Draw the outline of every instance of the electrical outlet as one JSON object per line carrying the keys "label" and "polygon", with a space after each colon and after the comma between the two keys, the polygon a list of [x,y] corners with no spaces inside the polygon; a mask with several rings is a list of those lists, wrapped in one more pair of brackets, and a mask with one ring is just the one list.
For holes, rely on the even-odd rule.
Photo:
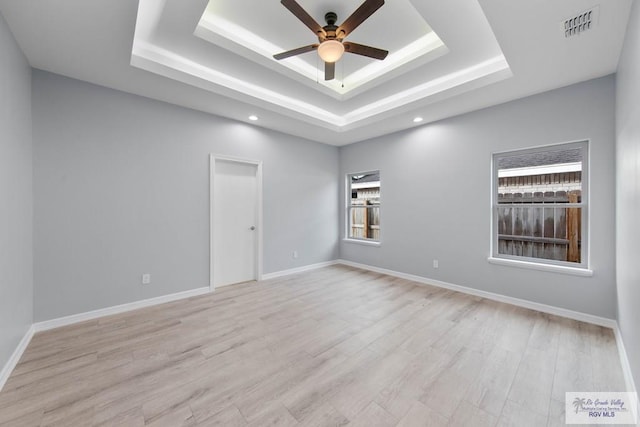
{"label": "electrical outlet", "polygon": [[295,259],[299,258],[298,257],[298,251],[296,250],[297,251],[293,251],[292,256]]}
{"label": "electrical outlet", "polygon": [[436,259],[434,259],[433,262],[433,267],[434,269],[438,269],[439,267],[439,261]]}
{"label": "electrical outlet", "polygon": [[147,273],[146,273],[142,275],[142,283],[143,285],[147,285],[151,283],[151,274]]}

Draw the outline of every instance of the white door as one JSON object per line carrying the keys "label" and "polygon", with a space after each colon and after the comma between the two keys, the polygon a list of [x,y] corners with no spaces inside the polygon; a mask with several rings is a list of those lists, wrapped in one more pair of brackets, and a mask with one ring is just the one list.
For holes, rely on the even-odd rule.
{"label": "white door", "polygon": [[213,286],[217,287],[258,279],[258,224],[259,164],[213,158],[212,163],[212,246],[212,264]]}

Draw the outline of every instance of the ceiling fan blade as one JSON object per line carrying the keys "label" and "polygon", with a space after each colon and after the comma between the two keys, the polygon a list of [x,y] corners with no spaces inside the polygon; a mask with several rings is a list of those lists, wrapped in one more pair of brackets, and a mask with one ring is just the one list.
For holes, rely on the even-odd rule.
{"label": "ceiling fan blade", "polygon": [[325,81],[332,80],[335,78],[335,62],[325,62]]}
{"label": "ceiling fan blade", "polygon": [[294,56],[315,50],[318,48],[318,44],[313,44],[311,45],[310,45],[294,49],[288,51],[273,55],[274,59],[279,60]]}
{"label": "ceiling fan blade", "polygon": [[376,11],[385,3],[384,0],[367,0],[340,25],[337,31],[338,37],[341,40],[353,31]]}
{"label": "ceiling fan blade", "polygon": [[318,36],[324,36],[325,32],[323,28],[294,0],[281,0],[281,4],[286,8]]}
{"label": "ceiling fan blade", "polygon": [[346,52],[352,53],[376,59],[381,60],[385,59],[388,54],[387,50],[380,49],[356,43],[350,42],[344,42],[343,44]]}

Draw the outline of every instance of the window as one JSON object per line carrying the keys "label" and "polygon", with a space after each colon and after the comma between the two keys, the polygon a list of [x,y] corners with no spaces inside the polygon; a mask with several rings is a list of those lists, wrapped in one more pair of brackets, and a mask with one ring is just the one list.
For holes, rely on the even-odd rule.
{"label": "window", "polygon": [[499,258],[570,267],[587,268],[587,225],[588,144],[584,141],[509,152],[497,153],[493,155],[493,228],[492,257]]}
{"label": "window", "polygon": [[380,175],[379,171],[373,171],[371,172],[352,174],[347,175],[347,238],[366,241],[379,242],[380,238]]}

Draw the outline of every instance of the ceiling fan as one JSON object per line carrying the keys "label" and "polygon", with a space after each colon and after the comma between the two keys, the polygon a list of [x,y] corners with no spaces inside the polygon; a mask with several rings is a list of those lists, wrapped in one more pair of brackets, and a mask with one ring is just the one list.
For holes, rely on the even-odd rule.
{"label": "ceiling fan", "polygon": [[380,60],[386,59],[388,51],[343,40],[354,30],[367,19],[384,4],[384,0],[367,0],[339,26],[336,25],[337,17],[336,13],[330,12],[325,14],[326,25],[322,27],[294,0],[281,0],[282,4],[310,29],[314,32],[320,42],[273,55],[275,60],[279,60],[311,51],[317,50],[320,57],[325,63],[325,80],[331,80],[335,78],[335,62],[341,58],[344,52],[356,54]]}

